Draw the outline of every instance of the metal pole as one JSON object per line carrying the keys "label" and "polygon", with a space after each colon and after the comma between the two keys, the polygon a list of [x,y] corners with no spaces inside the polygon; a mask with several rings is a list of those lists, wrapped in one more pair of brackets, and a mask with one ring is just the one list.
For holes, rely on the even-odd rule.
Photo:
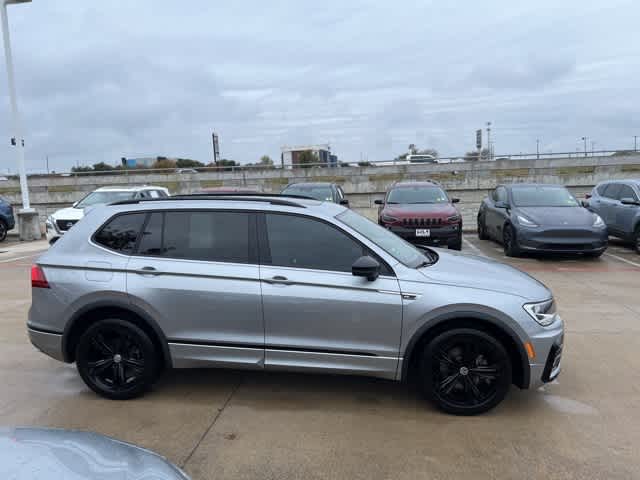
{"label": "metal pole", "polygon": [[536,139],[536,147],[537,159],[541,158],[540,157],[539,150],[539,139]]}
{"label": "metal pole", "polygon": [[637,152],[637,136],[634,136],[634,152]]}
{"label": "metal pole", "polygon": [[584,143],[584,156],[586,157],[588,156],[587,145],[587,137],[582,137],[582,139]]}
{"label": "metal pole", "polygon": [[8,78],[8,85],[12,115],[12,122],[13,142],[16,148],[22,198],[23,210],[31,210],[30,204],[25,165],[24,141],[22,134],[22,126],[18,108],[11,48],[7,10],[7,6],[4,0],[0,0],[0,10],[1,14],[6,65]]}

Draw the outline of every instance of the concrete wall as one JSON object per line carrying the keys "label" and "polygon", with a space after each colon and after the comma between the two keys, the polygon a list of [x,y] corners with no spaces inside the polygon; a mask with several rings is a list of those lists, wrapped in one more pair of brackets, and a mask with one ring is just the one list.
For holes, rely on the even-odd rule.
{"label": "concrete wall", "polygon": [[[152,184],[166,187],[174,194],[192,193],[201,188],[224,186],[246,186],[272,193],[280,192],[287,184],[303,181],[331,181],[342,185],[354,209],[375,219],[377,210],[373,202],[384,195],[386,189],[396,181],[433,179],[442,183],[451,196],[461,198],[459,206],[467,228],[475,228],[475,217],[480,203],[487,193],[499,183],[524,182],[536,182],[564,184],[580,199],[599,181],[622,178],[640,178],[640,155],[621,156],[564,158],[533,160],[505,160],[493,162],[475,162],[436,165],[424,164],[385,166],[298,169],[248,170],[229,172],[205,172],[194,174],[128,172],[114,175],[84,175],[37,177],[29,179],[32,206],[40,213],[42,220],[57,209],[68,206],[99,186]],[[0,181],[0,193],[18,207],[21,201],[18,180]]]}

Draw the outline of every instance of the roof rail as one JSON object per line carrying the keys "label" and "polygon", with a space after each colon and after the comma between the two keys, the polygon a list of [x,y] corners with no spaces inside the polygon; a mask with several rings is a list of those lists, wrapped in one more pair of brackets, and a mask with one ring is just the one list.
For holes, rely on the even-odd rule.
{"label": "roof rail", "polygon": [[168,197],[133,199],[117,201],[109,205],[132,205],[150,202],[150,203],[172,201],[205,200],[228,201],[234,201],[257,202],[269,203],[273,205],[288,206],[300,208],[306,208],[303,204],[290,200],[286,198],[295,198],[309,200],[314,200],[309,197],[295,196],[287,196],[272,194],[238,194],[231,193],[227,194],[191,194]]}

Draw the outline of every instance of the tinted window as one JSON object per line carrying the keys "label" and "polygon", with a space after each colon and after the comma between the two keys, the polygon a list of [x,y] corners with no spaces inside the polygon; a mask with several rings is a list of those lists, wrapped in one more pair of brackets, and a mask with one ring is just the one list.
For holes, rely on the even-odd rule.
{"label": "tinted window", "polygon": [[167,257],[183,259],[240,263],[249,263],[249,214],[241,212],[178,211],[174,212],[165,212],[164,217],[162,255]]}
{"label": "tinted window", "polygon": [[514,205],[520,207],[574,207],[579,206],[578,202],[572,194],[564,187],[546,186],[523,186],[521,187],[515,187],[511,190]]}
{"label": "tinted window", "polygon": [[134,195],[130,192],[126,191],[98,191],[89,194],[76,204],[76,208],[85,208],[91,206],[111,203],[113,202],[132,199]]}
{"label": "tinted window", "polygon": [[107,248],[126,254],[132,253],[134,249],[145,219],[147,213],[137,213],[133,214],[126,214],[117,216],[107,223],[94,237],[95,242]]}
{"label": "tinted window", "polygon": [[296,195],[309,197],[321,201],[333,201],[333,192],[330,186],[298,185],[292,185],[285,188],[281,193],[285,195]]}
{"label": "tinted window", "polygon": [[613,184],[608,184],[605,190],[604,191],[604,196],[608,198],[614,199],[618,198],[618,194],[620,190],[621,186],[622,185],[615,183],[611,183]]}
{"label": "tinted window", "polygon": [[636,200],[636,197],[635,193],[631,187],[623,184],[620,189],[617,196],[618,199],[629,198]]}
{"label": "tinted window", "polygon": [[313,219],[290,215],[266,214],[267,231],[272,264],[279,266],[334,271],[351,272],[353,262],[363,255],[364,249],[360,244],[337,229],[323,222]]}
{"label": "tinted window", "polygon": [[507,192],[505,188],[503,187],[498,187],[495,192],[495,200],[498,201],[507,202]]}
{"label": "tinted window", "polygon": [[597,193],[601,196],[604,196],[604,193],[608,184],[604,184],[599,186],[596,188]]}
{"label": "tinted window", "polygon": [[143,232],[138,249],[138,254],[147,255],[158,256],[162,254],[162,239],[163,217],[163,213],[159,212],[151,213]]}

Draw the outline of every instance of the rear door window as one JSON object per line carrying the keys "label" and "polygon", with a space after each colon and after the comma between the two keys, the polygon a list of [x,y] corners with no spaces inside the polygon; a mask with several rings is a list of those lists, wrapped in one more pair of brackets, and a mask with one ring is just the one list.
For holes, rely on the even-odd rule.
{"label": "rear door window", "polygon": [[125,254],[131,254],[134,250],[146,217],[146,212],[136,213],[118,215],[112,219],[99,230],[94,236],[94,242],[107,248],[114,251]]}
{"label": "rear door window", "polygon": [[612,183],[607,185],[606,189],[604,191],[604,196],[611,199],[616,199],[618,198],[618,194],[621,188],[621,185],[616,183]]}
{"label": "rear door window", "polygon": [[630,198],[634,200],[637,200],[635,193],[632,188],[628,185],[622,184],[617,196],[617,200],[621,200],[625,198]]}

